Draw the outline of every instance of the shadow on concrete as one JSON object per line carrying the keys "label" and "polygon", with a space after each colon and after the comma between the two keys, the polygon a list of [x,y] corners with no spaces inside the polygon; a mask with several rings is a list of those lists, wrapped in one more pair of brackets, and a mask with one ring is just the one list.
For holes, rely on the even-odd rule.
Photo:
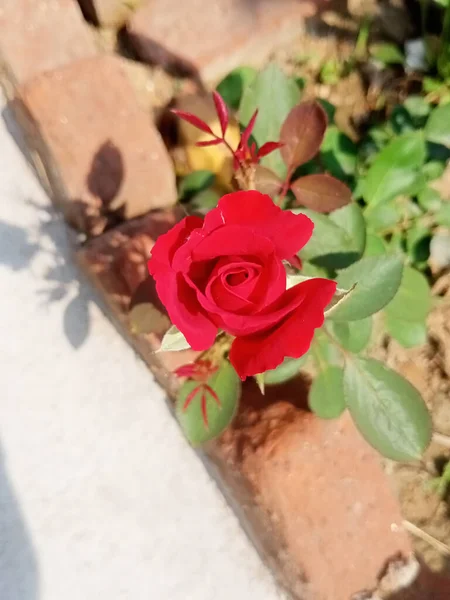
{"label": "shadow on concrete", "polygon": [[37,562],[32,541],[26,527],[21,510],[12,488],[5,466],[5,458],[0,446],[0,599],[5,600],[37,600],[39,596],[39,575]]}
{"label": "shadow on concrete", "polygon": [[[45,206],[28,199],[38,215],[38,224],[31,230],[0,220],[0,265],[4,265],[16,272],[30,268],[35,258],[39,255],[46,254],[48,266],[44,274],[45,286],[38,292],[44,305],[56,302],[66,302],[62,325],[66,338],[74,349],[81,347],[88,337],[90,330],[89,305],[96,302],[89,288],[80,281],[80,274],[73,260],[73,248],[76,242],[77,234],[67,226],[62,217],[53,206]],[[89,192],[100,200],[101,206],[98,213],[92,215],[87,204],[75,199],[70,204],[76,214],[75,221],[83,228],[88,229],[106,221],[111,225],[120,219],[120,210],[115,212],[111,207],[120,192],[124,175],[124,166],[120,150],[106,139],[94,157],[85,182]],[[6,105],[2,112],[2,117],[8,131],[29,164],[34,167],[22,132],[15,120],[10,105]]]}
{"label": "shadow on concrete", "polygon": [[[40,205],[35,205],[39,213],[40,220],[36,229],[30,230],[0,220],[0,264],[5,266],[16,272],[32,268],[32,263],[37,256],[44,254],[48,256],[47,261],[49,265],[43,274],[44,286],[37,291],[44,305],[57,302],[67,302],[63,317],[63,327],[66,338],[74,349],[78,349],[87,339],[90,329],[89,304],[92,300],[89,290],[79,282],[76,268],[71,263],[70,252],[68,244],[64,242],[65,232],[65,225],[51,208],[44,208]],[[31,200],[27,201],[32,204]]]}

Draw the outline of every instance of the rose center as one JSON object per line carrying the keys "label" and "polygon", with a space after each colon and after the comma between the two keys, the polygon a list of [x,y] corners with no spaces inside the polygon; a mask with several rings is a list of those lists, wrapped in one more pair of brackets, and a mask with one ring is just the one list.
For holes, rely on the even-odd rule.
{"label": "rose center", "polygon": [[242,283],[246,280],[248,279],[249,275],[247,271],[242,271],[238,272],[234,272],[226,274],[225,279],[226,283],[231,287],[240,285]]}

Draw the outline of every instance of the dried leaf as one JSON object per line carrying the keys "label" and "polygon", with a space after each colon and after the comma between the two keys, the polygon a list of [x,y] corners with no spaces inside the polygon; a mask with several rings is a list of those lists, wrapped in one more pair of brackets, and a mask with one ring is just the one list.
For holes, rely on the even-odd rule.
{"label": "dried leaf", "polygon": [[288,168],[293,169],[305,163],[314,157],[319,150],[328,124],[328,119],[325,111],[319,103],[315,102],[303,102],[293,108],[289,113],[281,128],[280,140],[284,145],[280,150],[282,157]]}
{"label": "dried leaf", "polygon": [[165,334],[160,347],[157,352],[174,351],[178,351],[190,349],[190,346],[182,332],[178,330],[177,326],[172,325],[168,331]]}
{"label": "dried leaf", "polygon": [[336,288],[336,292],[327,308],[324,313],[325,317],[327,318],[344,302],[346,302],[350,295],[355,289],[357,284],[353,284],[349,289]]}
{"label": "dried leaf", "polygon": [[219,120],[223,136],[225,136],[225,132],[226,132],[229,121],[229,116],[228,109],[224,101],[218,92],[214,90],[213,94],[213,98]]}
{"label": "dried leaf", "polygon": [[170,327],[170,321],[167,316],[160,312],[152,303],[146,302],[147,303],[136,304],[131,310],[129,314],[130,325],[132,333],[137,334],[145,334],[154,333],[158,335],[164,334]]}
{"label": "dried leaf", "polygon": [[337,179],[327,174],[314,174],[299,178],[290,186],[296,198],[296,204],[301,205],[322,213],[327,213],[342,207],[350,203],[352,194],[350,189],[343,183]]}

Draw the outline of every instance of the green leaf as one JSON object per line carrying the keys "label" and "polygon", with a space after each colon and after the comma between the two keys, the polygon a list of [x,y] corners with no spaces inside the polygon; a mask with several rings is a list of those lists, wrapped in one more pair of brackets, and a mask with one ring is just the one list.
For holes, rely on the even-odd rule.
{"label": "green leaf", "polygon": [[439,210],[442,204],[441,197],[440,193],[436,190],[432,188],[427,186],[419,193],[417,199],[420,206],[425,210],[431,212],[435,212]]}
{"label": "green leaf", "polygon": [[397,293],[394,298],[386,308],[386,313],[393,317],[406,321],[419,322],[424,320],[428,314],[431,308],[431,296],[429,286],[425,277],[415,269],[408,266],[404,268],[400,285]]}
{"label": "green leaf", "polygon": [[369,228],[374,231],[382,231],[393,227],[401,220],[402,214],[398,205],[395,202],[391,201],[376,206],[368,210],[366,210],[364,214],[366,218]]}
{"label": "green leaf", "polygon": [[181,351],[182,350],[190,349],[190,346],[182,332],[178,330],[177,326],[172,325],[168,331],[165,334],[162,340],[160,348],[157,352]]}
{"label": "green leaf", "polygon": [[331,419],[339,417],[346,408],[343,385],[343,368],[335,366],[330,366],[319,373],[314,380],[310,388],[308,401],[310,409],[318,416],[325,419]]}
{"label": "green leaf", "polygon": [[[245,89],[241,102],[239,112],[240,120],[246,126],[257,108],[258,114],[253,131],[253,137],[260,148],[267,141],[278,141],[282,124],[290,111],[298,102],[300,97],[300,92],[294,80],[288,78],[276,64],[272,63],[258,74],[249,87]],[[282,177],[286,176],[286,166],[283,162],[279,149],[263,158],[262,165],[272,169],[278,175]]]}
{"label": "green leaf", "polygon": [[417,390],[405,379],[375,359],[354,359],[347,362],[344,374],[344,391],[347,406],[357,427],[365,439],[384,456],[393,460],[403,461],[420,459],[431,438],[431,419],[425,404]]}
{"label": "green leaf", "polygon": [[312,277],[327,278],[328,275],[326,269],[313,264],[309,262],[303,262],[302,274],[305,276],[312,278]]}
{"label": "green leaf", "polygon": [[328,325],[332,333],[342,346],[353,353],[358,353],[365,349],[370,341],[372,330],[372,318],[370,317],[358,321],[338,322],[329,321]]}
{"label": "green leaf", "polygon": [[335,116],[336,112],[336,106],[327,100],[322,98],[318,98],[317,101],[322,107],[325,111],[327,115],[328,121],[331,125],[334,121]]}
{"label": "green leaf", "polygon": [[355,173],[356,167],[357,147],[351,139],[339,130],[336,126],[333,125],[328,127],[321,148],[321,159],[324,169],[332,175],[340,179],[344,179],[353,176]]}
{"label": "green leaf", "polygon": [[449,148],[450,148],[450,104],[444,104],[434,109],[429,118],[425,127],[425,135],[427,140],[434,143],[441,144]]}
{"label": "green leaf", "polygon": [[204,215],[212,209],[216,207],[219,200],[221,196],[218,192],[212,189],[207,189],[202,191],[195,195],[185,207],[190,214],[196,213]]}
{"label": "green leaf", "polygon": [[440,225],[447,227],[450,227],[450,202],[444,202],[441,207],[439,211],[436,214],[436,222]]}
{"label": "green leaf", "polygon": [[365,318],[379,311],[390,302],[397,292],[401,282],[403,266],[402,261],[397,255],[383,255],[363,258],[346,269],[339,272],[337,280],[339,288],[349,289],[356,284],[355,288],[351,294],[335,308],[329,318],[338,321],[357,321]]}
{"label": "green leaf", "polygon": [[388,249],[389,254],[397,255],[401,256],[405,252],[403,232],[395,231],[392,236],[389,242]]}
{"label": "green leaf", "polygon": [[423,213],[422,209],[415,202],[408,198],[402,198],[400,204],[400,209],[404,218],[413,219],[422,215]]}
{"label": "green leaf", "polygon": [[323,330],[318,330],[315,334],[311,347],[310,354],[314,359],[319,370],[322,371],[326,369],[329,365],[340,366],[343,364],[343,356],[340,349],[330,339]]}
{"label": "green leaf", "polygon": [[185,409],[185,404],[190,393],[197,388],[202,385],[199,381],[188,380],[181,388],[178,395],[175,409],[177,418],[186,436],[192,445],[196,446],[206,442],[220,435],[231,423],[236,413],[241,393],[241,381],[229,361],[224,361],[218,371],[209,379],[207,383],[217,395],[220,402],[220,407],[210,393],[206,393],[206,404],[207,426],[202,412],[202,389],[197,393]]}
{"label": "green leaf", "polygon": [[401,134],[413,131],[415,130],[414,122],[411,116],[404,106],[396,105],[391,113],[390,120],[394,133],[398,135]]}
{"label": "green leaf", "polygon": [[425,161],[426,149],[423,135],[419,132],[404,134],[394,139],[381,151],[372,164],[367,174],[364,190],[364,199],[371,207],[390,200],[399,195],[406,194],[415,186],[420,175],[418,171]]}
{"label": "green leaf", "polygon": [[396,64],[403,64],[405,59],[403,54],[396,44],[390,43],[382,43],[378,44],[375,44],[370,47],[370,53],[373,58],[385,65]]}
{"label": "green leaf", "polygon": [[364,256],[379,256],[387,253],[386,245],[382,237],[370,233],[367,234],[365,251],[364,252]]}
{"label": "green leaf", "polygon": [[199,170],[191,173],[182,179],[179,188],[179,196],[181,201],[189,201],[194,196],[200,192],[212,186],[215,180],[215,175],[211,171],[205,170]]}
{"label": "green leaf", "polygon": [[446,163],[450,158],[450,148],[440,144],[429,141],[427,143],[428,160],[433,161],[437,161]]}
{"label": "green leaf", "polygon": [[386,326],[388,333],[404,347],[409,348],[424,344],[427,340],[427,329],[425,321],[419,322],[413,322],[400,319],[396,316],[386,313]]}
{"label": "green leaf", "polygon": [[445,161],[431,160],[425,164],[422,169],[422,173],[425,177],[427,181],[432,181],[437,179],[441,177],[444,172],[445,168]]}
{"label": "green leaf", "polygon": [[406,244],[407,250],[412,262],[415,264],[419,264],[427,261],[430,254],[430,248],[431,236],[429,228],[417,222],[413,222],[406,232]]}
{"label": "green leaf", "polygon": [[431,107],[429,103],[422,97],[417,95],[411,95],[404,101],[404,105],[406,109],[412,117],[416,120],[421,120],[425,118],[429,115],[431,111]]}
{"label": "green leaf", "polygon": [[358,204],[354,203],[329,213],[329,219],[347,233],[347,236],[353,240],[353,244],[358,253],[362,253],[365,247],[366,235],[366,231],[365,220],[361,210]]}
{"label": "green leaf", "polygon": [[274,369],[264,372],[264,383],[267,385],[274,385],[283,383],[298,375],[301,368],[306,364],[308,355],[304,355],[298,359],[286,358],[281,365]]}
{"label": "green leaf", "polygon": [[255,78],[258,72],[253,67],[245,66],[241,66],[231,71],[218,85],[216,89],[222,97],[228,106],[234,110],[238,110],[242,96],[245,90]]}
{"label": "green leaf", "polygon": [[356,285],[354,285],[351,289],[345,290],[337,287],[332,299],[325,309],[324,315],[326,319],[336,310],[339,304],[344,303],[348,300],[348,296],[354,292]]}
{"label": "green leaf", "polygon": [[310,240],[300,253],[301,258],[322,267],[335,269],[345,267],[359,258],[364,250],[365,244],[365,221],[360,208],[355,202],[333,212],[327,216],[306,209],[292,211],[296,213],[303,212],[314,222],[314,231]]}
{"label": "green leaf", "polygon": [[342,76],[343,72],[343,64],[339,60],[331,58],[333,59],[326,60],[321,67],[319,75],[321,83],[328,85],[336,85],[340,80]]}

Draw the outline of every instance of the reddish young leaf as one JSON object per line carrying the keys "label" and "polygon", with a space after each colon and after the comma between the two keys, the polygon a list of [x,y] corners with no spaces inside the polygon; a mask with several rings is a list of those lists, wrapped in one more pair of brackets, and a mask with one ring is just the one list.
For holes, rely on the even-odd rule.
{"label": "reddish young leaf", "polygon": [[228,109],[223,99],[217,91],[213,91],[213,98],[216,110],[219,120],[223,136],[225,136],[229,121],[229,116]]}
{"label": "reddish young leaf", "polygon": [[203,387],[204,386],[200,385],[191,390],[191,391],[186,398],[182,408],[183,411],[187,410],[188,407],[199,391],[203,390]]}
{"label": "reddish young leaf", "polygon": [[258,159],[263,157],[280,148],[284,145],[282,142],[267,142],[258,150],[257,155]]}
{"label": "reddish young leaf", "polygon": [[254,180],[254,188],[258,191],[273,197],[279,194],[283,185],[283,182],[272,170],[257,164],[254,168],[253,182]]}
{"label": "reddish young leaf", "polygon": [[205,389],[203,388],[201,399],[201,410],[204,423],[205,426],[208,430],[209,427],[208,423],[207,406],[207,398]]}
{"label": "reddish young leaf", "polygon": [[197,142],[195,145],[199,147],[204,147],[218,145],[224,142],[223,141],[223,140],[219,138],[215,139],[204,141]]}
{"label": "reddish young leaf", "polygon": [[249,122],[247,126],[244,130],[241,137],[241,141],[239,146],[242,147],[247,146],[249,140],[253,130],[258,113],[258,108],[254,113]]}
{"label": "reddish young leaf", "polygon": [[175,370],[174,373],[177,377],[183,377],[190,378],[196,373],[197,367],[195,363],[191,363],[189,364],[183,365]]}
{"label": "reddish young leaf", "polygon": [[293,108],[288,115],[282,126],[280,136],[280,141],[284,144],[280,150],[283,159],[289,169],[294,169],[310,160],[316,155],[319,150],[327,127],[328,121],[325,110],[316,102],[304,102]]}
{"label": "reddish young leaf", "polygon": [[291,188],[296,198],[296,204],[312,209],[318,212],[325,213],[330,212],[346,205],[351,202],[351,191],[345,184],[331,176],[326,174],[313,174],[301,178],[292,183]]}
{"label": "reddish young leaf", "polygon": [[209,392],[219,408],[223,405],[222,404],[218,396],[214,390],[208,385],[205,385],[205,390]]}
{"label": "reddish young leaf", "polygon": [[192,379],[196,381],[202,382],[206,382],[209,378],[212,375],[219,369],[218,365],[213,365],[210,360],[197,360],[196,362],[183,365],[177,368],[174,372],[178,377],[184,377]]}
{"label": "reddish young leaf", "polygon": [[214,134],[210,127],[202,120],[198,117],[189,112],[181,111],[176,109],[172,109],[171,112],[180,118],[186,121],[195,127],[201,130],[214,136]]}

